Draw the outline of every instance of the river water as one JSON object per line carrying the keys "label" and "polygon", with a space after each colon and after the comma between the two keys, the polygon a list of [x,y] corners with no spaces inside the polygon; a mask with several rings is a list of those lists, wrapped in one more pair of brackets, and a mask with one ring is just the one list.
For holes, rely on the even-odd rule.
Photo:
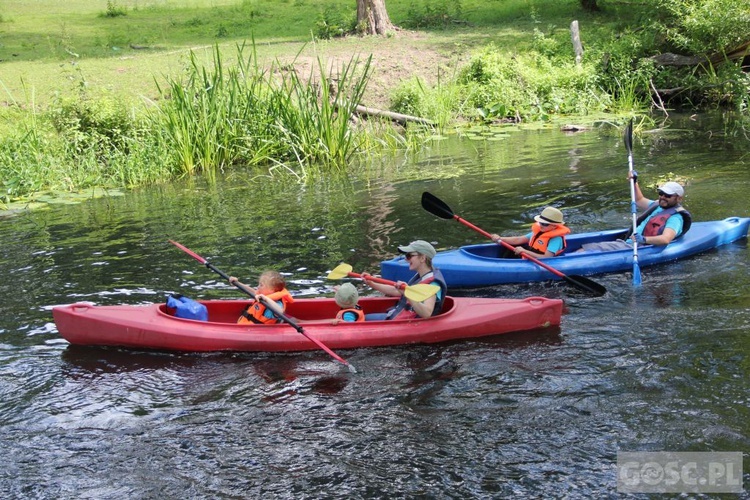
{"label": "river water", "polygon": [[[481,236],[458,223],[437,219],[420,208],[420,193],[428,190],[450,204],[453,211],[483,229],[507,235],[524,233],[533,216],[549,203],[562,208],[569,225],[577,232],[628,226],[630,217],[627,158],[620,134],[606,124],[570,135],[555,129],[523,128],[485,140],[451,139],[435,142],[411,158],[385,158],[345,179],[301,185],[288,179],[235,172],[212,186],[196,181],[182,181],[71,205],[62,205],[0,218],[0,289],[4,298],[0,320],[0,453],[0,493],[5,498],[476,498],[535,497],[599,498],[617,496],[617,451],[747,451],[750,447],[750,342],[750,253],[745,240],[675,264],[643,269],[643,286],[634,290],[630,273],[591,277],[610,291],[602,298],[587,297],[560,282],[460,290],[455,294],[499,297],[552,296],[566,300],[561,328],[439,345],[361,349],[337,352],[358,368],[354,375],[321,352],[291,353],[184,354],[73,347],[59,337],[52,321],[51,306],[79,301],[107,304],[161,302],[170,291],[198,298],[237,298],[237,290],[167,242],[174,238],[211,261],[218,268],[251,284],[268,267],[285,273],[295,296],[330,295],[333,284],[324,278],[338,263],[349,262],[356,272],[376,271],[380,260],[393,256],[397,246],[421,237],[444,249],[482,241]],[[676,117],[665,131],[635,136],[634,161],[644,187],[667,174],[687,182],[686,205],[698,221],[748,215],[750,141],[739,132],[710,117]],[[750,479],[750,462],[745,454],[744,483]]]}

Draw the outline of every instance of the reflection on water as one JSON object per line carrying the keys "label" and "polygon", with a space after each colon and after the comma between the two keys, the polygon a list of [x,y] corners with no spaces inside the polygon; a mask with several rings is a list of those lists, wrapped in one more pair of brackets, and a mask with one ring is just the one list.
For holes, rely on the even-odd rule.
{"label": "reflection on water", "polygon": [[[0,320],[0,450],[5,458],[0,478],[0,491],[8,498],[280,497],[289,498],[416,496],[461,498],[546,497],[590,498],[615,496],[614,466],[617,450],[740,451],[748,449],[750,398],[745,384],[750,371],[747,336],[750,325],[750,256],[745,240],[684,261],[643,270],[643,286],[634,290],[630,273],[592,277],[610,292],[596,299],[561,282],[508,285],[456,292],[465,295],[520,298],[535,295],[564,298],[565,312],[561,328],[435,345],[356,349],[342,353],[359,371],[352,375],[322,351],[287,354],[240,353],[182,354],[70,346],[55,334],[50,306],[87,299],[102,304],[156,302],[175,291],[197,298],[237,298],[237,292],[166,241],[171,238],[189,246],[223,270],[252,284],[265,268],[283,271],[295,295],[330,295],[334,284],[324,278],[340,261],[353,265],[355,272],[372,271],[401,244],[422,237],[445,249],[481,241],[481,236],[452,221],[437,220],[419,207],[421,192],[432,191],[480,228],[506,234],[521,234],[542,205],[560,205],[574,230],[584,231],[628,225],[627,159],[619,135],[605,127],[577,135],[522,130],[496,142],[443,141],[431,146],[418,158],[367,171],[343,181],[304,186],[284,182],[257,184],[238,174],[209,187],[196,180],[139,190],[124,196],[0,219],[0,288],[4,298]],[[681,122],[666,134],[636,138],[634,158],[644,184],[670,172],[689,179],[686,203],[698,221],[747,215],[746,143],[709,133],[707,123]]]}

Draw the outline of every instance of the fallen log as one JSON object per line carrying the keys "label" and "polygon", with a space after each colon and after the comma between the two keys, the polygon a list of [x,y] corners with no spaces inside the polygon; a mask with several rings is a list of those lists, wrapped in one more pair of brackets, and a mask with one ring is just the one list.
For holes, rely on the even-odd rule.
{"label": "fallen log", "polygon": [[714,54],[707,58],[699,56],[684,56],[679,54],[669,53],[658,54],[650,57],[656,64],[663,66],[697,66],[701,64],[711,63],[713,65],[717,65],[729,61],[741,60],[750,56],[750,40],[729,51]]}
{"label": "fallen log", "polygon": [[360,115],[384,117],[404,125],[409,122],[411,122],[433,126],[434,122],[424,118],[387,111],[374,108],[365,107],[361,105],[357,105],[354,112]]}
{"label": "fallen log", "polygon": [[658,65],[665,66],[694,66],[706,62],[706,58],[695,56],[687,56],[671,53],[663,53],[649,57]]}

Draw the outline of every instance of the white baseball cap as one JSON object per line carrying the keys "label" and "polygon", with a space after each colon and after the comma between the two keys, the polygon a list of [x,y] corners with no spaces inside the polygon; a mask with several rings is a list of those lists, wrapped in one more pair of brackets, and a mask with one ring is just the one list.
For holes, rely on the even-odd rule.
{"label": "white baseball cap", "polygon": [[677,194],[679,196],[684,196],[684,190],[682,186],[676,182],[671,181],[667,182],[658,188],[658,190],[663,192],[669,195],[673,195]]}

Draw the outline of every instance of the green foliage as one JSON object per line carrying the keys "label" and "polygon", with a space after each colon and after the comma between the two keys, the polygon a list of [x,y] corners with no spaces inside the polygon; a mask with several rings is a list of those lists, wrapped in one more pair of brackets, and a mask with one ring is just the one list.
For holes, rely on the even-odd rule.
{"label": "green foliage", "polygon": [[354,109],[361,100],[370,72],[370,58],[359,68],[359,61],[354,58],[336,72],[335,79],[325,73],[325,64],[318,59],[319,72],[316,79],[311,74],[308,80],[302,80],[296,72],[290,72],[282,81],[280,85],[271,85],[272,95],[276,104],[273,109],[277,126],[282,134],[282,143],[295,157],[301,165],[309,167],[325,167],[331,170],[344,170],[352,157],[359,149],[360,136],[352,127],[350,120],[354,113]]}
{"label": "green foliage", "polygon": [[319,13],[315,23],[314,34],[315,38],[325,40],[338,37],[342,37],[355,32],[357,28],[356,13],[352,12],[337,5],[327,5],[324,10]]}
{"label": "green foliage", "polygon": [[[108,113],[100,111],[111,105],[107,102],[78,104],[67,102],[42,115],[31,115],[31,119],[16,120],[15,133],[6,135],[0,142],[0,200],[6,203],[47,190],[78,190],[96,186],[125,186],[140,185],[162,181],[169,178],[168,160],[160,149],[155,148],[154,135],[126,119],[128,127],[117,126],[122,117],[114,119],[101,118]],[[69,124],[72,130],[57,130],[65,124]]]}
{"label": "green foliage", "polygon": [[406,19],[401,23],[405,28],[418,29],[431,28],[444,29],[450,27],[455,21],[463,21],[463,9],[462,0],[442,0],[438,1],[422,0],[422,2],[412,1],[409,7]]}
{"label": "green foliage", "polygon": [[678,49],[697,55],[709,55],[730,50],[747,41],[750,33],[750,3],[736,0],[656,0],[657,11],[660,16],[655,26],[665,34],[667,40]]}
{"label": "green foliage", "polygon": [[229,36],[229,32],[227,28],[224,25],[220,24],[217,28],[215,35],[216,38],[226,38]]}
{"label": "green foliage", "polygon": [[598,76],[592,65],[576,66],[572,61],[546,57],[535,52],[513,56],[505,55],[493,48],[488,48],[475,55],[459,76],[459,83],[465,87],[465,94],[471,107],[480,110],[476,113],[482,119],[520,119],[529,120],[548,119],[551,115],[566,114],[586,114],[607,109],[610,101],[599,85]]}
{"label": "green foliage", "polygon": [[102,15],[105,17],[113,18],[127,15],[127,11],[124,7],[120,7],[115,0],[107,0],[107,7],[106,12]]}
{"label": "green foliage", "polygon": [[40,150],[39,146],[40,142],[38,135],[29,129],[19,137],[8,137],[0,142],[0,190],[0,201],[7,203],[26,193],[37,191],[45,185],[44,177],[39,175],[30,175],[31,170],[39,170],[40,164],[36,162],[44,157],[39,154]]}
{"label": "green foliage", "polygon": [[439,82],[437,86],[431,88],[418,78],[413,78],[398,86],[392,95],[391,108],[396,112],[428,119],[437,125],[438,130],[442,131],[461,114],[465,102],[463,98],[461,86],[455,83],[454,79],[447,83]]}
{"label": "green foliage", "polygon": [[642,54],[647,53],[653,50],[652,40],[642,38],[635,33],[626,33],[625,35],[601,45],[587,55],[587,59],[596,62],[600,85],[604,92],[612,98],[612,106],[609,110],[615,112],[644,111],[650,103],[649,96],[651,92],[650,84],[658,75],[658,70],[652,59],[642,57]]}
{"label": "green foliage", "polygon": [[343,168],[359,150],[360,134],[352,128],[350,118],[356,105],[361,99],[369,74],[369,59],[361,68],[355,58],[337,72],[335,81],[324,73],[325,63],[318,61],[320,73],[304,82],[294,70],[290,71],[277,64],[269,73],[256,65],[256,57],[244,57],[244,46],[238,46],[237,65],[225,68],[219,49],[215,47],[212,70],[202,67],[192,53],[185,81],[169,79],[168,91],[161,92],[170,98],[152,114],[152,130],[163,131],[163,148],[172,152],[172,162],[187,174],[201,172],[212,178],[218,170],[233,165],[257,165],[280,164],[287,160],[297,164],[303,169],[321,166],[336,170]]}
{"label": "green foliage", "polygon": [[[95,185],[135,185],[160,181],[179,174],[204,173],[209,176],[233,166],[258,166],[304,179],[309,172],[343,172],[358,155],[381,148],[417,148],[421,139],[413,126],[400,136],[390,124],[369,120],[353,125],[352,108],[362,98],[371,64],[352,59],[337,76],[317,70],[305,78],[277,62],[258,67],[256,54],[227,63],[221,59],[218,46],[208,66],[192,53],[183,74],[168,77],[159,99],[146,118],[124,105],[122,96],[95,97],[87,93],[92,84],[82,76],[81,66],[100,75],[115,74],[104,58],[123,54],[135,45],[172,49],[214,42],[216,38],[242,40],[251,35],[265,40],[308,39],[311,29],[319,40],[357,31],[351,4],[330,4],[321,10],[320,3],[303,0],[244,0],[227,5],[200,0],[189,6],[160,2],[140,2],[126,11],[117,0],[108,1],[105,15],[93,2],[78,1],[78,11],[37,18],[45,8],[20,1],[3,7],[3,41],[0,58],[6,61],[55,60],[51,85],[37,96],[61,92],[45,109],[26,104],[23,112],[10,91],[1,115],[0,156],[0,198],[5,201],[49,188],[73,190]],[[468,63],[449,78],[439,74],[434,87],[416,77],[401,84],[392,95],[392,110],[433,120],[442,131],[456,120],[547,120],[554,115],[641,111],[652,105],[653,89],[676,89],[667,105],[731,107],[748,115],[750,78],[738,64],[721,58],[750,34],[750,4],[733,0],[649,0],[637,3],[601,2],[602,11],[594,14],[581,11],[579,2],[552,0],[457,1],[386,0],[393,23],[406,28],[446,30],[418,36],[462,59],[469,45],[477,47]],[[711,63],[685,67],[659,67],[650,56],[665,52],[712,57]],[[104,81],[114,87],[129,77],[127,89],[137,96],[149,93],[125,58],[118,60],[117,78]],[[579,19],[585,52],[581,66],[574,65],[568,22]],[[59,91],[60,67],[64,77],[74,83],[72,92]],[[154,50],[161,64],[182,67]],[[283,44],[267,43],[271,59]],[[361,40],[365,49],[382,41],[370,38]],[[3,78],[16,67],[4,65]],[[147,74],[161,73],[162,66]]]}
{"label": "green foliage", "polygon": [[134,119],[121,103],[113,99],[103,99],[95,101],[83,95],[78,98],[60,98],[48,109],[48,117],[55,129],[61,137],[79,151],[91,148],[100,151],[112,149],[128,150],[128,137],[132,137],[135,127]]}
{"label": "green foliage", "polygon": [[681,100],[692,107],[697,108],[707,108],[716,107],[733,108],[739,112],[748,112],[748,99],[750,99],[750,74],[743,71],[739,64],[731,64],[727,63],[717,67],[707,63],[691,69],[693,71],[679,70],[672,71],[679,76],[682,85]]}
{"label": "green foliage", "polygon": [[415,77],[400,84],[391,94],[391,102],[390,106],[392,110],[403,114],[412,115],[416,115],[420,114],[426,97],[426,89],[421,80]]}
{"label": "green foliage", "polygon": [[[650,104],[651,99],[661,99],[653,95],[653,89],[678,89],[664,98],[666,105],[692,108],[718,106],[728,106],[740,110],[746,109],[747,91],[747,74],[742,72],[739,65],[716,57],[735,47],[742,41],[746,41],[750,28],[750,4],[725,0],[654,0],[654,10],[642,12],[633,28],[626,26],[621,35],[609,42],[597,44],[589,53],[602,60],[601,83],[618,104],[615,109],[625,110],[642,108]],[[714,56],[713,63],[683,66],[658,66],[650,56],[666,52],[675,52],[682,55],[703,57]]]}

